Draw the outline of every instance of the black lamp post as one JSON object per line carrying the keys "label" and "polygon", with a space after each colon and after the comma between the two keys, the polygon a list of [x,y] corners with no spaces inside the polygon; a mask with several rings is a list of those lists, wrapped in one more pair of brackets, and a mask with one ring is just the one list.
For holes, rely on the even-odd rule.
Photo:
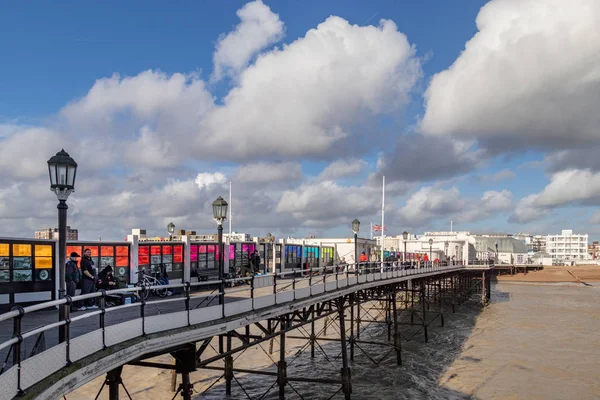
{"label": "black lamp post", "polygon": [[266,251],[265,258],[266,258],[265,263],[265,269],[264,273],[266,274],[269,266],[269,257],[270,253],[272,250],[271,244],[273,240],[273,235],[269,232],[266,236],[265,253]]}
{"label": "black lamp post", "polygon": [[218,244],[219,254],[218,267],[219,269],[218,274],[220,282],[220,287],[219,304],[224,304],[224,297],[225,283],[223,277],[223,239],[222,235],[223,231],[223,223],[227,216],[227,212],[228,204],[220,195],[212,204],[213,210],[213,216],[216,221],[218,225]]}
{"label": "black lamp post", "polygon": [[[47,161],[51,185],[51,189],[56,195],[59,201],[58,207],[59,255],[59,298],[63,298],[66,293],[65,271],[66,259],[66,244],[67,206],[66,201],[74,189],[77,168],[77,164],[63,149]],[[66,341],[66,325],[62,325],[59,331],[59,343]],[[59,321],[66,319],[66,305],[59,306]]]}
{"label": "black lamp post", "polygon": [[428,242],[429,242],[430,248],[430,255],[429,260],[431,264],[433,260],[432,259],[432,249],[433,239],[430,238]]}
{"label": "black lamp post", "polygon": [[459,261],[458,250],[458,245],[455,245],[455,257],[457,262]]}
{"label": "black lamp post", "polygon": [[170,222],[167,227],[169,235],[169,241],[172,241],[173,234],[175,230],[175,226],[174,223]]}
{"label": "black lamp post", "polygon": [[495,263],[494,261],[495,265],[498,261],[498,241],[496,241],[495,244],[496,251],[495,254]]}
{"label": "black lamp post", "polygon": [[447,240],[445,243],[445,257],[446,259],[448,254],[448,250],[449,244]]}
{"label": "black lamp post", "polygon": [[406,231],[405,230],[402,234],[404,244],[404,248],[403,261],[406,262],[406,250],[407,246],[408,232]]}
{"label": "black lamp post", "polygon": [[354,233],[354,242],[355,252],[354,250],[355,255],[354,259],[355,263],[355,270],[358,270],[357,266],[359,261],[358,256],[358,246],[357,239],[360,226],[360,220],[356,219],[352,221],[352,229]]}

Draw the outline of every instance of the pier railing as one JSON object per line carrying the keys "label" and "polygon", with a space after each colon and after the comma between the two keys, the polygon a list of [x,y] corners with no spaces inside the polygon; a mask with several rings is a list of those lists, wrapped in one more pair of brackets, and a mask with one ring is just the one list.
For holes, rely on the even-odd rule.
{"label": "pier railing", "polygon": [[[0,392],[12,396],[22,392],[58,370],[101,350],[133,338],[164,331],[215,321],[256,310],[370,282],[416,278],[465,269],[462,265],[436,265],[419,268],[408,268],[391,264],[368,263],[364,264],[348,264],[307,269],[302,269],[230,279],[182,283],[152,286],[141,286],[98,292],[55,300],[26,307],[16,306],[9,312],[0,315],[0,328],[7,327],[11,320],[13,329],[12,337],[0,344],[0,356],[4,362],[0,375]],[[21,346],[25,340],[53,332],[55,336],[61,329],[64,341],[28,358],[23,357]],[[44,310],[54,310],[58,307],[66,307],[65,319],[23,330],[23,317]],[[84,300],[92,300],[100,308],[73,316],[70,311],[71,305]],[[75,322],[97,319],[98,325],[74,338],[71,328]],[[115,295],[132,296],[136,301],[126,304],[108,307],[106,300]],[[148,294],[165,289],[179,290],[181,294],[147,301]],[[161,305],[170,307],[169,312],[152,315],[148,311],[150,306]],[[111,325],[106,323],[107,315],[126,314],[125,319]],[[131,309],[138,309],[132,316]]]}

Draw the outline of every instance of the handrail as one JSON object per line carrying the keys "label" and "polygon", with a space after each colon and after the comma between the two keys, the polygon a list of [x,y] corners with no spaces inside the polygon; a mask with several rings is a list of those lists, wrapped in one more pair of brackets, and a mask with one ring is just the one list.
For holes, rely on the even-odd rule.
{"label": "handrail", "polygon": [[[456,270],[467,269],[466,265],[425,265],[420,268],[410,267],[406,268],[401,264],[395,265],[391,262],[351,263],[311,268],[299,268],[265,274],[210,281],[173,283],[166,285],[144,285],[97,292],[50,301],[23,308],[18,306],[6,313],[0,314],[0,322],[10,319],[14,320],[13,337],[0,344],[0,350],[14,346],[13,351],[20,354],[21,344],[24,339],[56,328],[63,329],[66,334],[66,362],[70,364],[70,323],[99,316],[102,333],[102,345],[106,349],[104,317],[106,313],[139,306],[142,325],[142,333],[146,335],[146,307],[150,305],[184,302],[188,326],[190,325],[191,300],[218,298],[222,316],[216,320],[226,317],[226,307],[225,296],[246,291],[250,291],[251,308],[255,310],[255,293],[257,282],[261,282],[259,288],[272,286],[273,290],[270,294],[275,296],[275,303],[280,293],[294,293],[293,299],[296,300],[296,290],[308,289],[311,296],[316,286],[323,285],[322,289],[318,289],[317,293],[326,292],[340,289],[340,278],[367,274],[366,281],[382,281],[407,277],[416,278],[420,275],[441,272],[448,269]],[[64,320],[38,327],[24,333],[21,332],[22,320],[26,314],[56,306],[68,308]],[[70,318],[68,310],[71,304],[86,299],[98,299],[99,309]],[[106,308],[106,297],[110,295],[135,293],[142,292],[138,301]],[[146,301],[147,292],[171,288],[183,288],[182,295],[165,299]],[[207,287],[218,284],[221,289],[211,290],[198,295],[192,295],[190,291],[191,287]],[[232,284],[237,282],[249,282],[250,286],[222,290],[224,284]],[[364,280],[357,279],[352,284],[346,280],[344,287],[364,284]],[[21,375],[21,356],[15,358],[15,364],[19,367],[16,374]],[[390,278],[385,272],[406,271]],[[297,287],[296,283],[309,281],[308,286]],[[273,278],[265,281],[258,281],[262,278]],[[258,309],[268,306],[264,305],[256,308]],[[331,283],[335,284],[332,288]]]}

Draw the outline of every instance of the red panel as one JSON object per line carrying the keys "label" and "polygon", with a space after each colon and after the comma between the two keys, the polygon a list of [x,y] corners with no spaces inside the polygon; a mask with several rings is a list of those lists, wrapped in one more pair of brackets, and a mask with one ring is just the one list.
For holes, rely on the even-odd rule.
{"label": "red panel", "polygon": [[[173,257],[173,262],[175,263],[179,263],[183,262],[183,255],[181,254],[175,254]],[[197,259],[193,261],[197,261]]]}
{"label": "red panel", "polygon": [[120,257],[128,257],[129,255],[129,247],[127,246],[116,246],[116,255]]}
{"label": "red panel", "polygon": [[216,251],[216,247],[218,246],[212,245],[208,245],[207,248],[207,252],[210,253],[215,253]]}
{"label": "red panel", "polygon": [[173,246],[174,248],[174,254],[183,254],[183,246],[179,245],[175,246]]}
{"label": "red panel", "polygon": [[149,246],[139,246],[138,249],[138,254],[141,255],[149,255]]}
{"label": "red panel", "polygon": [[163,254],[172,254],[172,246],[170,245],[164,245],[166,246],[162,246],[163,252]]}
{"label": "red panel", "polygon": [[161,246],[151,246],[151,255],[161,255]]}
{"label": "red panel", "polygon": [[117,256],[116,259],[116,266],[122,266],[126,267],[129,266],[129,257]]}
{"label": "red panel", "polygon": [[87,249],[89,249],[91,252],[91,256],[93,257],[97,257],[99,254],[99,250],[98,246],[84,246],[84,250]]}
{"label": "red panel", "polygon": [[66,249],[66,254],[67,258],[69,257],[72,252],[74,252],[78,253],[81,258],[83,256],[82,251],[82,247],[80,246],[67,246]]}
{"label": "red panel", "polygon": [[112,246],[101,246],[101,256],[105,257],[106,256],[114,256],[114,247]]}
{"label": "red panel", "polygon": [[138,265],[149,265],[150,263],[150,256],[148,255],[140,255],[142,254],[138,255]]}
{"label": "red panel", "polygon": [[205,245],[200,245],[199,248],[198,253],[203,254],[203,253],[207,253],[207,246]]}

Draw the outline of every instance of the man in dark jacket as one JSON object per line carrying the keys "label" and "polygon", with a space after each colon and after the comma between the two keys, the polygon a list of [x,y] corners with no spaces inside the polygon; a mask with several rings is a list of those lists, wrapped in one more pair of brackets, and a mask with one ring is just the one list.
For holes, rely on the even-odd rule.
{"label": "man in dark jacket", "polygon": [[255,250],[249,261],[250,261],[250,265],[254,274],[256,274],[260,273],[260,267],[261,259],[258,251],[256,250]]}
{"label": "man in dark jacket", "polygon": [[[86,294],[94,292],[95,280],[96,271],[95,264],[91,257],[91,249],[84,249],[84,256],[81,261],[80,264],[82,275],[82,290],[81,294]],[[99,308],[94,304],[94,299],[87,299],[83,301],[84,309],[95,309]]]}
{"label": "man in dark jacket", "polygon": [[[65,275],[66,291],[68,296],[73,297],[76,295],[76,287],[80,280],[80,272],[77,263],[79,256],[78,252],[72,252],[70,255],[69,261],[67,261],[65,268]],[[71,311],[79,311],[81,308],[81,302],[79,301],[74,303],[71,307]]]}

